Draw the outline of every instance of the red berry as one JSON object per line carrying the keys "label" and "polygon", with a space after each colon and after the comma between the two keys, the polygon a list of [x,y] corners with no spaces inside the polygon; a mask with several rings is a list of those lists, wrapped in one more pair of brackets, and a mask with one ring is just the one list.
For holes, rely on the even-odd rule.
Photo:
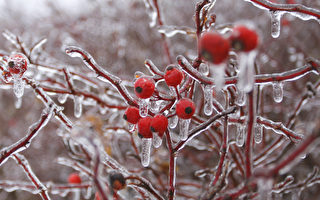
{"label": "red berry", "polygon": [[138,79],[137,79],[134,85],[136,95],[140,98],[145,99],[151,97],[154,91],[155,87],[154,81],[148,78],[142,77]]}
{"label": "red berry", "polygon": [[128,107],[123,116],[123,118],[127,121],[132,124],[136,124],[139,120],[141,118],[139,113],[139,109],[135,107],[131,106],[129,107]]}
{"label": "red berry", "polygon": [[74,173],[70,174],[68,178],[68,182],[71,184],[81,184],[82,181],[78,173]]}
{"label": "red berry", "polygon": [[171,65],[167,67],[166,72],[164,77],[165,81],[168,86],[175,86],[179,85],[182,81],[184,77],[184,76],[183,72],[182,72],[175,67]]}
{"label": "red berry", "polygon": [[189,99],[184,98],[179,100],[176,105],[176,114],[177,114],[179,118],[184,119],[190,119],[193,115],[195,112],[195,104]]}
{"label": "red berry", "polygon": [[250,29],[245,26],[238,26],[234,28],[231,36],[230,37],[231,44],[233,48],[237,51],[243,51],[247,52],[252,50],[256,48],[258,44],[258,37],[257,33],[253,30]]}
{"label": "red berry", "polygon": [[113,189],[116,190],[121,190],[125,188],[126,184],[126,180],[122,174],[118,173],[112,173],[114,174],[110,174],[109,178],[109,182]]}
{"label": "red berry", "polygon": [[100,200],[100,197],[99,192],[96,192],[95,195],[95,200]]}
{"label": "red berry", "polygon": [[17,54],[13,54],[9,57],[8,62],[8,68],[9,72],[13,74],[17,74],[21,77],[27,69],[28,61],[27,57],[25,55],[18,53]]}
{"label": "red berry", "polygon": [[206,32],[201,37],[199,42],[201,51],[201,54],[204,59],[211,62],[215,64],[219,64],[223,62],[228,56],[230,47],[229,41],[219,34],[218,33]]}
{"label": "red berry", "polygon": [[140,119],[138,123],[138,133],[141,138],[152,138],[152,133],[150,128],[151,124],[152,118],[147,116],[148,117],[142,118]]}
{"label": "red berry", "polygon": [[159,136],[162,137],[164,133],[167,129],[168,125],[168,121],[167,117],[166,117],[163,115],[159,114],[152,118],[151,124],[151,128],[150,126],[152,132],[156,132],[159,133]]}

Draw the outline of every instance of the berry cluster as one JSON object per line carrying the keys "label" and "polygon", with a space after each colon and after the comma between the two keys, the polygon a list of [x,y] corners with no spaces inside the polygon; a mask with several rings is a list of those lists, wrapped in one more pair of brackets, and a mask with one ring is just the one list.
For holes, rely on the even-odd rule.
{"label": "berry cluster", "polygon": [[250,29],[242,25],[238,26],[234,27],[232,32],[230,36],[226,38],[221,35],[217,33],[211,32],[207,32],[203,34],[199,41],[201,52],[202,58],[214,64],[219,64],[227,59],[231,47],[233,50],[238,51],[248,52],[256,48],[258,44],[258,35],[255,31]]}

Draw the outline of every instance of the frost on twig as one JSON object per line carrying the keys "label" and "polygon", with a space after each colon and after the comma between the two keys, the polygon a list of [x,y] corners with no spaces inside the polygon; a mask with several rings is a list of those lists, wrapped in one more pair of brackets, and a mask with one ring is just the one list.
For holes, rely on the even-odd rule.
{"label": "frost on twig", "polygon": [[43,200],[49,200],[51,199],[48,194],[47,189],[41,182],[38,178],[34,173],[27,159],[22,155],[18,153],[17,153],[13,155],[14,160],[19,164],[35,187],[36,189],[37,187],[38,192]]}

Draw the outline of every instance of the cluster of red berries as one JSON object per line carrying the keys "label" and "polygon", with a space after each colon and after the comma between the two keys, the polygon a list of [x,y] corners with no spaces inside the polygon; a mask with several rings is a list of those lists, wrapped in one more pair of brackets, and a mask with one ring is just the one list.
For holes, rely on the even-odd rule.
{"label": "cluster of red berries", "polygon": [[201,54],[204,59],[215,64],[219,64],[226,60],[229,54],[230,48],[232,48],[236,51],[248,52],[256,48],[258,44],[258,35],[255,31],[250,29],[245,26],[240,25],[233,28],[232,34],[227,38],[226,38],[221,35],[217,33],[209,32],[204,33],[200,39],[199,44],[200,44]]}

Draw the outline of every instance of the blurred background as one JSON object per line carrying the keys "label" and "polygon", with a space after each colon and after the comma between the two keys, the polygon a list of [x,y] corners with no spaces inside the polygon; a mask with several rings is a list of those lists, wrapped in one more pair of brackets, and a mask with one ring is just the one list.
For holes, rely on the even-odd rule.
{"label": "blurred background", "polygon": [[[36,62],[59,67],[69,67],[80,73],[88,73],[80,59],[72,59],[64,53],[63,46],[68,45],[78,46],[89,52],[101,66],[125,80],[131,81],[135,72],[140,71],[147,73],[144,63],[145,59],[151,59],[155,65],[164,70],[168,63],[163,47],[163,41],[158,29],[167,31],[167,27],[159,27],[157,23],[153,26],[144,1],[140,0],[54,0],[0,0],[0,32],[8,30],[19,37],[28,48],[43,38],[48,38]],[[216,24],[229,26],[235,24],[248,23],[253,25],[260,35],[259,53],[257,57],[261,73],[271,73],[280,72],[303,66],[304,60],[309,56],[320,60],[320,24],[315,20],[304,21],[287,14],[282,17],[282,27],[280,37],[276,39],[272,38],[270,32],[270,14],[266,11],[258,9],[246,1],[224,0],[218,0],[212,12],[216,15]],[[56,158],[60,156],[69,156],[61,138],[55,133],[59,126],[58,121],[52,120],[48,124],[33,141],[30,147],[23,152],[37,176],[44,182],[66,183],[68,175],[72,172],[70,168],[57,164]],[[17,109],[15,105],[17,101],[11,89],[7,89],[4,85],[0,91],[0,132],[1,136],[0,148],[13,144],[27,133],[28,127],[39,119],[43,105],[35,96],[31,88],[26,88],[21,107]],[[284,101],[279,104],[273,102],[272,93],[272,87],[267,86],[264,90],[266,108],[265,115],[275,121],[285,121],[297,102],[297,98],[304,94],[306,81],[316,82],[317,76],[311,75],[284,85]],[[195,29],[194,15],[196,0],[158,0],[162,19],[165,25]],[[177,55],[183,55],[189,58],[196,56],[196,39],[193,34],[176,34],[167,39],[173,61]],[[319,94],[303,109],[297,124],[300,134],[308,131],[319,115]],[[179,176],[187,176],[193,178],[193,171],[202,166],[215,166],[217,160],[207,161],[206,154],[197,158],[190,157],[184,160],[179,159],[178,164],[181,168]],[[24,173],[13,160],[9,159],[0,169],[0,180],[28,181]],[[314,152],[291,173],[296,175],[297,179],[305,177],[312,170],[313,166],[319,166],[319,152]],[[40,199],[40,197],[27,192],[19,191],[9,193],[0,189],[0,199]],[[84,106],[84,117],[94,116],[104,124],[109,122],[105,116],[97,114],[99,109],[94,106]],[[0,37],[0,52],[6,54],[18,50],[3,37]],[[73,102],[71,98],[63,105],[64,112],[73,122],[81,121],[73,117]],[[296,2],[320,10],[320,1],[308,0],[297,0]],[[195,161],[191,159],[198,159],[200,166],[192,166],[189,170],[182,167]],[[319,194],[319,185],[310,189],[310,194]],[[183,153],[183,155],[191,154],[197,150],[190,148]],[[70,194],[64,198],[57,196],[51,196],[55,199],[72,199]],[[57,102],[57,95],[51,97]],[[279,0],[278,3],[285,3],[285,0]]]}

